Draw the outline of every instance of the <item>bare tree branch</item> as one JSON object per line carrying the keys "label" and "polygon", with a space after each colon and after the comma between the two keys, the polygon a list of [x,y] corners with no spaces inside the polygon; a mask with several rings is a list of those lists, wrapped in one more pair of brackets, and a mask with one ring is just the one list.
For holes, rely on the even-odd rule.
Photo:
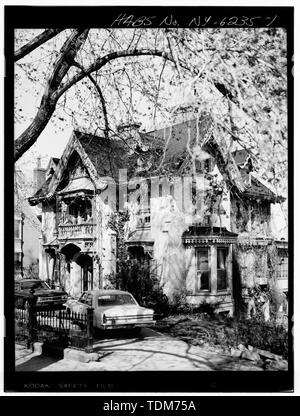
{"label": "bare tree branch", "polygon": [[43,32],[34,38],[22,47],[17,50],[14,55],[14,61],[16,62],[30,53],[41,45],[45,43],[52,38],[56,36],[61,32],[65,30],[64,28],[60,29],[48,29]]}
{"label": "bare tree branch", "polygon": [[63,85],[57,90],[56,95],[57,100],[72,86],[81,80],[89,74],[100,69],[104,66],[109,62],[115,59],[123,57],[142,56],[157,56],[162,57],[172,62],[174,62],[172,58],[169,54],[164,51],[160,51],[149,49],[141,49],[137,50],[135,49],[133,50],[124,50],[113,52],[108,54],[103,57],[99,57],[96,61],[87,68],[80,73],[77,74],[70,80]]}
{"label": "bare tree branch", "polygon": [[156,102],[154,106],[154,114],[153,118],[155,119],[156,118],[157,106],[158,99],[159,95],[161,80],[163,72],[165,67],[166,61],[164,61],[163,64],[159,77],[157,91]]}
{"label": "bare tree branch", "polygon": [[63,46],[60,54],[55,64],[54,69],[47,83],[41,102],[39,109],[34,119],[31,124],[15,141],[15,161],[17,161],[35,142],[50,120],[55,110],[57,101],[68,89],[78,82],[92,73],[100,69],[112,60],[123,57],[138,56],[157,56],[162,57],[167,60],[173,61],[172,57],[164,51],[160,51],[148,49],[116,51],[99,58],[87,68],[75,75],[63,85],[60,84],[71,66],[76,66],[75,59],[77,53],[84,43],[88,34],[88,29],[76,29],[67,40]]}
{"label": "bare tree branch", "polygon": [[[15,142],[15,160],[18,160],[35,142],[51,118],[55,110],[57,102],[64,93],[74,85],[86,77],[88,77],[95,86],[94,79],[89,77],[92,73],[101,69],[108,63],[116,59],[120,58],[144,56],[154,56],[161,57],[175,65],[179,73],[181,69],[186,69],[189,73],[200,76],[202,71],[197,67],[190,67],[171,51],[171,55],[166,51],[148,48],[115,51],[99,57],[87,68],[81,68],[81,70],[63,83],[64,78],[71,66],[78,66],[75,61],[77,53],[82,47],[86,40],[88,35],[88,29],[76,29],[65,42],[55,63],[53,71],[48,81],[37,113],[34,119],[30,125],[19,137]],[[103,106],[105,118],[106,108],[102,92],[97,89]],[[105,119],[106,127],[109,120]],[[170,41],[168,46],[171,48]]]}
{"label": "bare tree branch", "polygon": [[55,93],[60,84],[70,68],[73,64],[77,53],[84,43],[88,34],[89,29],[76,29],[66,41],[61,49],[61,53],[55,63],[53,72],[48,80],[38,111],[34,119],[30,125],[15,141],[15,162],[33,145],[50,120],[55,110],[57,101],[55,97]]}
{"label": "bare tree branch", "polygon": [[105,126],[104,134],[106,139],[109,139],[108,135],[109,131],[109,125],[107,113],[106,105],[104,97],[101,89],[99,85],[90,73],[88,76],[88,77],[92,83],[93,83],[99,95],[101,102],[103,113],[104,118]]}

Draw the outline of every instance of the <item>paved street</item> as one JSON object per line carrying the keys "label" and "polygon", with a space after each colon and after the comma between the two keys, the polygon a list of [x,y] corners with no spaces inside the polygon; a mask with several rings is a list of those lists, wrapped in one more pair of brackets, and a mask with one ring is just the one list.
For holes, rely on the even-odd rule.
{"label": "paved street", "polygon": [[103,355],[98,362],[81,363],[77,361],[41,356],[34,354],[19,345],[16,348],[16,370],[19,371],[173,371],[214,371],[218,370],[227,371],[262,371],[261,367],[249,361],[231,357],[219,351],[198,346],[190,346],[185,342],[159,333],[150,329],[143,329],[138,337],[128,335],[120,334],[115,338],[110,338],[100,339],[95,343],[94,351],[102,353]]}

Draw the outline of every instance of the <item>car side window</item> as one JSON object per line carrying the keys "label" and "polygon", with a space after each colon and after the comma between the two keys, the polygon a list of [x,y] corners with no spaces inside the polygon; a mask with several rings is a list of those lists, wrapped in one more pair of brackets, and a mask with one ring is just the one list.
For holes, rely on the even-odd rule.
{"label": "car side window", "polygon": [[79,302],[84,303],[85,303],[85,301],[87,294],[85,293],[83,293],[79,299]]}
{"label": "car side window", "polygon": [[93,297],[92,294],[87,294],[86,299],[85,297],[85,302],[88,306],[92,306]]}

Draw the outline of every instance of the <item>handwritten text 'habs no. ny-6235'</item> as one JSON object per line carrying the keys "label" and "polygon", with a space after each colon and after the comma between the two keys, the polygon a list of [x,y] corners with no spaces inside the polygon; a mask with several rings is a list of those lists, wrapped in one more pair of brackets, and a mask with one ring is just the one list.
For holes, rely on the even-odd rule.
{"label": "handwritten text 'habs no. ny-6235'", "polygon": [[141,16],[129,15],[122,13],[109,25],[112,27],[120,26],[121,27],[130,27],[134,28],[139,27],[178,27],[180,26],[187,27],[248,27],[262,26],[270,27],[277,21],[277,15],[269,16],[225,16],[227,17],[210,15],[208,16],[201,16],[185,17],[184,22],[180,21],[171,14],[164,17],[163,18],[155,16]]}

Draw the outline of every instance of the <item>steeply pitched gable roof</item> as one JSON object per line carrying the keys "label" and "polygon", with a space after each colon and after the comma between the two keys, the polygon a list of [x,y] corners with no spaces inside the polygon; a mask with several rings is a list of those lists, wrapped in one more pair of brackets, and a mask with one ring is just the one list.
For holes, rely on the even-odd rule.
{"label": "steeply pitched gable roof", "polygon": [[[180,123],[158,130],[147,133],[149,137],[152,136],[156,146],[162,149],[165,147],[165,163],[187,152],[188,146],[193,146],[198,139],[200,144],[203,144],[203,142],[211,130],[211,117],[208,115],[203,115],[198,119],[194,119]],[[197,125],[197,120],[198,122],[198,128]]]}
{"label": "steeply pitched gable roof", "polygon": [[[205,150],[209,149],[209,153],[220,159],[226,159],[229,165],[229,179],[241,193],[246,191],[245,195],[250,195],[251,187],[245,186],[246,178],[243,171],[237,167],[244,165],[249,153],[244,149],[237,150],[228,156],[220,144],[212,137],[211,120],[210,116],[202,115],[198,120],[194,119],[159,130],[146,133],[139,133],[142,143],[146,145],[146,149],[130,153],[128,145],[118,138],[112,140],[75,130],[72,135],[61,159],[51,158],[57,164],[56,173],[58,172],[56,182],[53,178],[49,178],[30,200],[33,204],[53,193],[58,185],[63,169],[67,167],[67,162],[74,150],[82,154],[83,163],[88,163],[94,181],[98,178],[109,176],[118,182],[119,176],[119,170],[126,168],[128,178],[139,175],[147,176],[163,174],[167,170],[176,174],[182,161],[190,159],[188,147],[192,147],[198,142],[200,146],[206,143]],[[253,186],[255,192],[267,196],[271,201],[277,195],[271,190],[260,186],[259,180],[256,176]]]}
{"label": "steeply pitched gable roof", "polygon": [[52,177],[48,177],[41,188],[29,200],[31,204],[36,204],[46,198],[51,198],[60,182],[62,178],[64,170],[67,169],[69,160],[73,153],[77,152],[83,163],[85,165],[96,188],[103,186],[103,180],[101,183],[101,178],[111,176],[116,182],[119,177],[119,169],[128,168],[128,177],[132,173],[137,165],[138,154],[130,154],[126,145],[122,141],[117,139],[108,141],[105,137],[101,137],[75,130],[72,135],[64,151],[62,156],[57,162],[55,173]]}
{"label": "steeply pitched gable roof", "polygon": [[119,170],[136,163],[137,156],[133,155],[129,155],[125,143],[120,140],[113,139],[108,141],[105,137],[101,137],[77,131],[73,131],[76,138],[80,143],[96,170],[100,177],[109,176],[117,180],[119,176]]}

